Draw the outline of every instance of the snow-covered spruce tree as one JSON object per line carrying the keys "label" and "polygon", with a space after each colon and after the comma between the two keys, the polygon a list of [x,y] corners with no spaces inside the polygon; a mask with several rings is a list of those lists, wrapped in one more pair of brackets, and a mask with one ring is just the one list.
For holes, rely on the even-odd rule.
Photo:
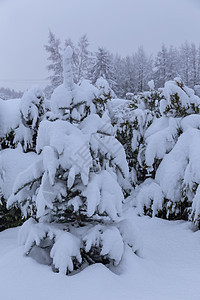
{"label": "snow-covered spruce tree", "polygon": [[[196,169],[198,165],[198,157],[197,153],[198,149],[199,131],[200,126],[199,121],[199,116],[200,98],[194,94],[194,91],[184,85],[180,78],[175,78],[175,80],[167,82],[162,92],[163,98],[160,103],[160,111],[162,115],[160,118],[156,118],[146,132],[146,143],[145,160],[148,167],[156,169],[155,170],[155,179],[148,179],[139,187],[136,194],[135,203],[140,214],[146,212],[151,215],[158,215],[163,217],[184,219],[191,218],[196,222],[199,220],[198,202],[195,197],[199,183],[198,175]],[[157,160],[161,163],[157,165],[158,169],[155,168],[155,161]]]}
{"label": "snow-covered spruce tree", "polygon": [[11,208],[10,210],[6,209],[6,204],[9,197],[12,193],[12,188],[15,180],[19,173],[25,170],[28,166],[34,162],[37,157],[36,153],[31,151],[27,152],[24,152],[22,147],[19,143],[15,149],[10,149],[8,148],[0,151],[0,230],[8,228],[17,226],[22,224],[22,217],[20,209],[16,206]]}
{"label": "snow-covered spruce tree", "polygon": [[166,217],[170,219],[183,219],[187,220],[189,219],[195,222],[199,227],[200,221],[200,215],[199,186],[200,182],[199,173],[199,167],[200,165],[199,156],[200,130],[199,132],[200,119],[200,115],[190,115],[182,120],[181,125],[185,128],[171,152],[165,156],[157,171],[155,179],[161,189],[164,199],[164,212],[166,213]]}
{"label": "snow-covered spruce tree", "polygon": [[112,123],[116,129],[116,134],[117,139],[121,142],[125,149],[126,156],[128,163],[131,177],[131,181],[134,186],[144,181],[147,175],[148,177],[144,154],[145,148],[145,133],[147,129],[151,124],[154,116],[154,112],[146,108],[145,107],[144,98],[143,94],[140,94],[131,100],[113,99],[108,105]]}
{"label": "snow-covered spruce tree", "polygon": [[101,118],[107,109],[107,105],[112,98],[116,98],[116,96],[114,92],[110,87],[108,82],[105,78],[101,77],[99,78],[98,78],[95,84],[97,90],[94,94],[93,102],[95,106],[96,112]]}
{"label": "snow-covered spruce tree", "polygon": [[[136,107],[140,108],[144,110],[148,110],[152,112],[152,114],[158,117],[160,117],[161,116],[159,108],[160,102],[162,99],[163,98],[162,91],[161,89],[155,89],[155,85],[153,80],[151,80],[147,83],[150,91],[145,91],[134,95],[130,93],[130,99],[135,103]],[[126,95],[129,96],[129,93]]]}
{"label": "snow-covered spruce tree", "polygon": [[[0,99],[0,174],[0,230],[3,229],[19,225],[22,221],[20,210],[15,208],[8,210],[6,208],[6,204],[7,200],[10,195],[10,190],[14,180],[14,176],[18,175],[18,172],[23,170],[23,166],[27,166],[26,161],[27,157],[24,152],[30,152],[35,151],[37,131],[41,120],[43,118],[44,110],[44,96],[41,90],[36,87],[34,87],[25,92],[21,99],[13,99],[4,101]],[[31,155],[27,155],[32,157],[35,154]]]}
{"label": "snow-covered spruce tree", "polygon": [[160,106],[161,113],[168,117],[181,117],[181,118],[191,114],[198,114],[199,112],[199,97],[195,96],[193,90],[187,87],[179,77],[175,77],[174,81],[169,81],[165,83],[165,87],[163,91],[164,98],[161,103],[161,108]]}
{"label": "snow-covered spruce tree", "polygon": [[128,235],[129,228],[126,223],[119,218],[122,211],[123,194],[121,185],[128,176],[128,168],[123,147],[115,138],[113,128],[107,120],[91,113],[93,105],[90,99],[90,89],[87,94],[85,89],[73,83],[71,65],[72,50],[69,46],[65,52],[63,60],[64,78],[64,83],[55,90],[52,96],[52,113],[47,120],[43,120],[40,125],[37,141],[38,160],[25,171],[17,176],[12,195],[9,200],[8,206],[18,203],[21,207],[24,216],[33,216],[21,228],[20,238],[21,244],[24,244],[26,254],[34,256],[39,252],[39,260],[45,256],[46,263],[51,264],[55,270],[64,273],[69,273],[76,269],[82,268],[86,265],[98,262],[108,265],[118,265],[122,257],[127,243],[135,251],[133,238]]}
{"label": "snow-covered spruce tree", "polygon": [[25,151],[35,151],[36,140],[37,132],[39,124],[42,119],[44,115],[45,110],[44,103],[44,95],[41,89],[35,86],[31,88],[25,92],[21,99],[11,99],[6,101],[0,100],[0,149],[15,148],[19,142]]}
{"label": "snow-covered spruce tree", "polygon": [[21,100],[20,108],[21,120],[21,124],[19,124],[19,127],[15,129],[14,134],[15,132],[15,137],[14,142],[16,143],[20,142],[22,145],[25,151],[36,151],[36,142],[37,134],[40,122],[44,118],[45,110],[45,99],[43,91],[39,88],[39,87],[35,86],[25,92]]}
{"label": "snow-covered spruce tree", "polygon": [[[194,95],[194,91],[185,86],[180,78],[176,78],[172,81],[166,82],[164,88],[159,90],[154,94],[158,96],[159,111],[154,119],[152,125],[148,129],[145,134],[145,141],[146,145],[145,149],[145,160],[147,167],[155,169],[155,164],[156,160],[162,160],[166,153],[169,153],[172,149],[177,141],[178,138],[182,132],[182,129],[180,123],[181,119],[190,114],[194,114],[199,112],[198,104],[199,98]],[[156,165],[158,168],[158,163]],[[156,171],[154,169],[154,174]]]}
{"label": "snow-covered spruce tree", "polygon": [[115,78],[114,74],[114,70],[112,60],[112,56],[107,50],[102,47],[99,47],[97,52],[96,53],[95,61],[93,66],[91,69],[91,74],[90,76],[93,84],[101,77],[102,77],[107,80],[111,88],[114,89],[115,83],[114,77]]}

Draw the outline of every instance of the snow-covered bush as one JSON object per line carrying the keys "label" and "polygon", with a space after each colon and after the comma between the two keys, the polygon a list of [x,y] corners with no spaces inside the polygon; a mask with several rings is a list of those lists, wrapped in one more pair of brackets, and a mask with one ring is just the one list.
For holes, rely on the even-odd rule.
{"label": "snow-covered bush", "polygon": [[162,212],[164,203],[164,195],[160,186],[151,178],[147,178],[145,181],[136,187],[131,196],[132,200],[131,202],[133,206],[135,206],[139,215],[143,215],[156,216]]}
{"label": "snow-covered bush", "polygon": [[107,104],[112,98],[116,98],[116,96],[114,92],[110,87],[109,84],[105,78],[101,77],[99,78],[98,78],[95,84],[96,87],[98,91],[99,92],[95,93],[95,98],[94,96],[93,102],[95,106],[96,110],[96,113],[101,117],[106,110],[107,108]]}
{"label": "snow-covered bush", "polygon": [[165,155],[165,154],[170,152],[173,148],[176,142],[181,131],[180,126],[180,119],[170,118],[163,116],[159,118],[154,118],[152,123],[146,131],[144,135],[145,145],[145,149],[144,153],[145,159],[145,164],[147,167],[148,171],[154,173],[153,178],[154,177],[158,166],[161,161]]}
{"label": "snow-covered bush", "polygon": [[116,136],[117,138],[125,148],[126,156],[129,166],[130,173],[131,177],[131,181],[133,185],[143,182],[146,177],[147,173],[147,169],[145,163],[144,151],[145,149],[145,133],[147,129],[153,121],[154,113],[147,109],[142,109],[140,104],[138,102],[136,107],[136,102],[134,103],[130,100],[117,99],[113,99],[108,105],[109,111],[111,117],[112,123],[115,126],[117,135]]}
{"label": "snow-covered bush", "polygon": [[153,171],[154,176],[159,165],[159,164],[166,154],[170,152],[173,148],[183,131],[181,123],[183,118],[190,114],[199,113],[200,99],[193,93],[195,92],[184,85],[180,78],[175,78],[174,81],[169,81],[165,83],[165,87],[160,90],[159,109],[160,111],[158,116],[157,114],[152,123],[146,131],[144,135],[145,143],[145,163],[148,169]]}
{"label": "snow-covered bush", "polygon": [[25,151],[35,150],[37,132],[39,124],[44,114],[44,107],[43,103],[45,98],[41,89],[37,87],[32,87],[24,93],[21,99],[12,99],[4,101],[0,99],[0,149],[11,148],[15,148],[20,142]]}
{"label": "snow-covered bush", "polygon": [[199,114],[200,99],[195,93],[192,89],[185,86],[182,80],[178,77],[177,77],[172,81],[167,81],[164,88],[162,92],[164,99],[161,100],[160,106],[160,110],[161,114],[163,114],[169,117],[169,116],[174,117],[179,117],[181,118],[191,114]]}
{"label": "snow-covered bush", "polygon": [[160,102],[163,98],[162,90],[160,89],[156,90],[154,86],[154,81],[152,80],[148,82],[148,83],[150,91],[145,91],[138,94],[133,97],[133,99],[136,105],[136,107],[140,108],[144,110],[148,110],[152,112],[155,116],[160,117],[160,112],[159,108]]}
{"label": "snow-covered bush", "polygon": [[37,131],[44,114],[44,108],[43,103],[44,99],[43,92],[38,87],[34,87],[25,92],[21,99],[0,100],[0,175],[0,225],[1,229],[18,225],[22,222],[20,210],[13,208],[10,210],[6,210],[6,202],[11,192],[10,191],[14,180],[18,173],[30,164],[33,160],[29,160],[29,156],[22,152],[30,152],[35,151],[36,143]]}
{"label": "snow-covered bush", "polygon": [[107,265],[112,264],[117,265],[121,260],[127,244],[136,250],[124,231],[124,226],[121,220],[122,204],[124,200],[123,189],[129,174],[124,148],[114,136],[115,132],[106,114],[101,118],[96,114],[91,113],[93,106],[90,88],[88,93],[84,85],[75,85],[72,78],[71,63],[72,49],[67,47],[63,60],[64,78],[64,83],[55,90],[51,97],[52,111],[48,114],[48,118],[42,121],[39,126],[36,149],[38,154],[36,161],[17,176],[12,193],[8,202],[8,206],[19,205],[25,217],[34,217],[24,223],[20,236],[21,244],[25,245],[25,252],[31,255],[39,249],[47,254],[48,258],[44,258],[56,270],[63,273],[68,273],[92,263],[101,262]]}
{"label": "snow-covered bush", "polygon": [[199,152],[198,148],[200,143],[200,130],[192,128],[185,131],[179,138],[176,144],[170,153],[165,156],[158,169],[156,175],[155,179],[158,183],[162,190],[165,198],[165,206],[167,217],[178,216],[179,218],[183,218],[187,219],[193,207],[191,216],[194,221],[199,221],[200,212],[198,208],[198,203],[197,199],[196,194],[198,194],[198,186],[200,182],[199,171],[200,161],[198,157],[199,156]]}
{"label": "snow-covered bush", "polygon": [[160,102],[160,112],[162,116],[159,118],[156,117],[145,133],[145,162],[148,169],[154,173],[153,180],[150,181],[146,180],[133,194],[133,202],[140,214],[145,212],[149,214],[156,215],[168,218],[190,219],[199,224],[200,215],[198,195],[199,178],[198,174],[199,160],[198,155],[200,120],[199,110],[200,102],[200,98],[194,94],[194,91],[185,86],[179,78],[175,78],[174,81],[166,82],[165,86],[162,90],[162,94],[163,98]]}
{"label": "snow-covered bush", "polygon": [[20,99],[16,99],[4,100],[0,99],[0,150],[7,148],[15,147],[14,146],[14,130],[19,126],[21,117],[20,114]]}

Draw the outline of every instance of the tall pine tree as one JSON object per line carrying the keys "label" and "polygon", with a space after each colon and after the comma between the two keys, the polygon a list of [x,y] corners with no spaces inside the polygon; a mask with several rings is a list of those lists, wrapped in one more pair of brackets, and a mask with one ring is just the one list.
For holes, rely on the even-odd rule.
{"label": "tall pine tree", "polygon": [[61,84],[62,84],[63,80],[62,69],[62,57],[61,53],[60,40],[56,38],[54,34],[50,31],[49,30],[48,45],[45,45],[45,49],[49,55],[49,57],[47,58],[50,62],[50,63],[47,67],[48,71],[49,71],[53,74],[48,77],[49,81],[50,79],[50,85],[49,92],[50,96],[51,94],[55,88]]}

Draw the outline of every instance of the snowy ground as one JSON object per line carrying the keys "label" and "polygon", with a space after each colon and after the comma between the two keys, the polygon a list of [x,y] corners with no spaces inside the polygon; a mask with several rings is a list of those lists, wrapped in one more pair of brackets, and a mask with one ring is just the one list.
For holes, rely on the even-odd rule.
{"label": "snowy ground", "polygon": [[46,266],[40,265],[33,260],[22,255],[22,248],[17,246],[17,238],[18,228],[7,230],[0,233],[0,299],[5,300],[54,299],[87,300],[93,299],[98,300],[123,300],[128,299],[161,300],[165,299],[170,300],[200,300],[200,286],[199,282],[200,268],[200,231],[193,232],[193,226],[187,222],[171,222],[155,218],[151,219],[147,217],[137,217],[131,210],[126,216],[137,226],[139,234],[142,240],[143,247],[142,258],[128,252],[123,262],[120,275],[116,275],[100,264],[89,267],[77,275],[71,276],[66,276],[53,273],[50,267]]}

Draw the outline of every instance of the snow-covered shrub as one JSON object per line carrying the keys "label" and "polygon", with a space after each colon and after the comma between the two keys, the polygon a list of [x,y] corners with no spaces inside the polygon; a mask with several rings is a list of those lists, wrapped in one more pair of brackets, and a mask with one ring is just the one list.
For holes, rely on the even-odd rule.
{"label": "snow-covered shrub", "polygon": [[15,148],[20,142],[25,151],[35,150],[37,132],[39,124],[44,114],[44,107],[43,103],[45,98],[41,89],[37,87],[32,87],[24,93],[21,99],[12,99],[5,101],[0,99],[0,149],[11,148]]}
{"label": "snow-covered shrub", "polygon": [[43,103],[44,99],[43,92],[38,87],[34,87],[25,92],[21,99],[0,100],[0,178],[0,195],[1,199],[0,208],[0,225],[2,229],[14,226],[22,222],[20,211],[21,210],[13,208],[10,210],[6,210],[6,203],[9,196],[9,191],[13,183],[15,177],[19,172],[23,170],[23,167],[28,165],[27,162],[30,163],[29,156],[22,152],[30,152],[35,151],[37,132],[40,122],[44,114],[44,108]]}
{"label": "snow-covered shrub", "polygon": [[145,161],[144,152],[145,148],[145,132],[152,122],[154,114],[150,110],[137,107],[135,102],[134,104],[131,100],[113,99],[108,105],[109,111],[111,118],[112,124],[115,126],[117,135],[116,136],[123,146],[124,146],[131,176],[131,181],[133,185],[137,184],[141,182],[146,178],[147,172]]}
{"label": "snow-covered shrub", "polygon": [[14,146],[14,130],[19,126],[21,117],[20,112],[20,99],[16,99],[4,100],[0,99],[0,150],[8,148],[13,148]]}
{"label": "snow-covered shrub", "polygon": [[137,107],[142,109],[151,111],[155,116],[160,117],[160,112],[159,108],[160,102],[163,98],[162,90],[160,89],[156,90],[154,86],[154,81],[152,80],[148,82],[148,83],[150,90],[151,91],[145,91],[134,96],[136,97],[132,98],[136,100],[134,101]]}
{"label": "snow-covered shrub", "polygon": [[98,78],[95,84],[96,87],[98,91],[99,92],[95,93],[95,98],[94,96],[93,102],[95,106],[96,110],[96,113],[101,117],[106,110],[107,108],[107,104],[112,98],[116,98],[116,96],[112,89],[110,88],[109,84],[105,78],[101,77],[99,78]]}
{"label": "snow-covered shrub", "polygon": [[132,205],[136,207],[138,214],[141,215],[158,216],[161,212],[163,210],[164,200],[164,195],[160,186],[156,182],[156,181],[151,178],[147,178],[145,181],[138,186],[136,188],[131,196],[132,200]]}
{"label": "snow-covered shrub", "polygon": [[161,161],[165,155],[165,154],[170,152],[173,148],[176,142],[181,131],[180,126],[180,119],[176,119],[171,117],[168,118],[163,116],[159,118],[154,118],[152,123],[146,131],[144,135],[145,145],[145,149],[144,153],[145,157],[145,164],[149,172],[152,172],[154,178],[158,166]]}
{"label": "snow-covered shrub", "polygon": [[180,78],[175,78],[174,81],[170,81],[166,82],[163,89],[159,89],[159,114],[157,114],[152,123],[145,133],[145,163],[149,170],[153,170],[154,176],[158,167],[165,154],[170,152],[173,148],[182,132],[181,124],[180,123],[182,118],[193,112],[198,113],[198,106],[200,105],[199,98],[195,96],[193,91],[184,85]]}
{"label": "snow-covered shrub", "polygon": [[167,116],[176,117],[184,117],[188,115],[193,114],[199,113],[200,99],[196,94],[195,96],[194,90],[191,89],[184,85],[183,81],[178,77],[177,77],[172,81],[167,81],[164,88],[162,92],[164,99],[161,100],[160,105],[160,112],[165,115]]}
{"label": "snow-covered shrub", "polygon": [[179,136],[181,135],[183,131],[181,123],[183,118],[190,114],[199,113],[200,98],[193,94],[195,92],[184,85],[180,78],[175,78],[174,81],[170,81],[166,82],[163,89],[159,89],[161,93],[160,95],[159,106],[160,112],[154,119],[152,123],[146,131],[145,134],[145,163],[148,169],[153,171],[154,177],[157,169],[164,156],[172,150],[177,141]]}
{"label": "snow-covered shrub", "polygon": [[[153,181],[147,181],[138,188],[138,193],[133,193],[134,203],[137,207],[140,213],[143,210],[150,214],[169,218],[190,219],[199,224],[200,214],[198,196],[199,177],[198,175],[199,161],[198,154],[200,127],[200,117],[199,112],[200,98],[195,95],[193,91],[185,86],[179,78],[175,78],[176,80],[167,82],[162,90],[163,99],[160,102],[160,113],[163,115],[159,118],[155,118],[150,126],[145,133],[145,162],[149,170],[154,172]],[[156,195],[160,193],[160,201]]]}
{"label": "snow-covered shrub", "polygon": [[[92,263],[99,262],[117,265],[121,260],[126,244],[130,244],[123,229],[125,225],[121,222],[122,204],[124,200],[123,189],[129,174],[124,148],[114,136],[115,131],[105,113],[101,119],[98,114],[91,114],[93,105],[90,88],[88,96],[84,85],[75,85],[72,80],[71,63],[72,50],[68,47],[64,56],[64,84],[57,88],[52,95],[52,110],[49,114],[47,119],[42,121],[39,126],[36,149],[38,154],[36,161],[17,176],[12,193],[8,202],[8,206],[19,205],[25,217],[32,217],[36,220],[30,219],[24,223],[20,237],[21,244],[25,244],[25,252],[34,256],[33,252],[39,249],[48,254],[49,259],[44,258],[56,270],[63,273],[68,273]],[[130,246],[135,250],[132,242]]]}
{"label": "snow-covered shrub", "polygon": [[172,218],[174,216],[180,218],[188,219],[188,217],[194,221],[195,223],[199,223],[200,215],[198,193],[200,180],[199,171],[200,163],[199,156],[199,152],[198,148],[200,144],[200,133],[199,129],[192,128],[185,131],[179,138],[176,144],[170,153],[165,156],[159,167],[157,171],[155,180],[160,186],[163,192],[165,199],[165,206],[166,212],[168,217]]}
{"label": "snow-covered shrub", "polygon": [[45,111],[44,100],[44,95],[42,91],[39,87],[35,86],[34,86],[24,93],[24,94],[21,100],[20,107],[21,117],[22,121],[19,126],[19,127],[15,129],[15,137],[14,142],[16,143],[21,142],[25,150],[34,151],[35,151],[36,143],[37,133],[39,126],[40,123],[43,118]]}
{"label": "snow-covered shrub", "polygon": [[0,200],[1,198],[0,205],[0,230],[7,228],[16,226],[22,223],[21,210],[17,207],[18,208],[13,207],[10,211],[6,209],[6,203],[9,197],[12,193],[13,184],[17,175],[29,166],[34,160],[37,155],[33,152],[24,153],[20,144],[16,149],[5,149],[0,151]]}

